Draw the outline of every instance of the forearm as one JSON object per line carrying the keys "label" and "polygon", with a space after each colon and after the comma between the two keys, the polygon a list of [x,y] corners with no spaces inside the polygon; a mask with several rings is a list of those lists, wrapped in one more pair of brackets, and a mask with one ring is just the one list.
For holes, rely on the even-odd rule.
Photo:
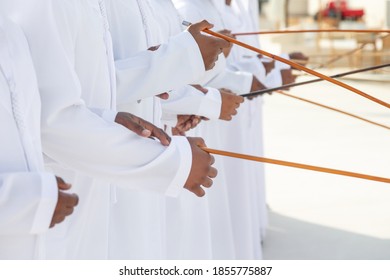
{"label": "forearm", "polygon": [[157,141],[141,137],[122,126],[104,121],[100,117],[81,106],[72,106],[54,117],[50,123],[45,123],[42,130],[44,151],[49,157],[71,169],[84,173],[92,177],[114,183],[118,183],[122,186],[132,189],[157,192],[166,194],[173,182],[178,188],[183,186],[186,178],[176,179],[179,173],[184,177],[188,175],[190,167],[184,163],[190,162],[191,156],[188,144],[184,138],[174,139],[169,147],[164,147]]}
{"label": "forearm", "polygon": [[118,105],[129,103],[165,92],[179,88],[187,84],[190,84],[197,80],[204,75],[205,71],[204,65],[198,45],[190,33],[186,31],[172,38],[167,44],[163,44],[155,51],[145,51],[126,59],[116,61],[118,97]]}

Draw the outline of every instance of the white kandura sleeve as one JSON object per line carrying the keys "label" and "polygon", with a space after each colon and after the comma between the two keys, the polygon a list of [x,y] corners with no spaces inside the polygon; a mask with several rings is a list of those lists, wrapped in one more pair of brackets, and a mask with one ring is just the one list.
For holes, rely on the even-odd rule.
{"label": "white kandura sleeve", "polygon": [[169,92],[169,99],[161,101],[163,112],[163,114],[172,115],[193,115],[202,116],[214,120],[218,119],[220,115],[222,103],[221,96],[219,90],[212,88],[207,88],[208,92],[205,94],[194,87],[187,85],[178,90],[176,90]]}
{"label": "white kandura sleeve", "polygon": [[90,108],[90,110],[105,120],[109,122],[115,122],[116,117],[118,113],[116,110],[106,109],[94,108]]}
{"label": "white kandura sleeve", "polygon": [[[275,60],[275,69],[284,70],[291,69],[291,66],[282,62]],[[280,54],[279,56],[285,59],[290,60],[290,58],[289,54],[283,53],[284,54]]]}
{"label": "white kandura sleeve", "polygon": [[118,95],[117,100],[119,105],[124,105],[129,103],[182,87],[187,84],[190,84],[197,80],[205,74],[205,67],[199,47],[192,35],[187,30],[169,39],[166,44],[162,44],[156,51],[144,51],[126,59],[116,61],[116,70]]}
{"label": "white kandura sleeve", "polygon": [[205,74],[198,80],[192,83],[193,84],[197,84],[204,85],[206,84],[219,75],[224,72],[224,71],[227,66],[226,58],[225,57],[223,53],[222,53],[218,56],[218,60],[215,63],[214,67],[211,69],[205,72]]}
{"label": "white kandura sleeve", "polygon": [[260,59],[256,56],[252,56],[248,57],[242,57],[240,61],[234,62],[231,66],[230,64],[230,69],[234,71],[244,71],[250,73],[257,78],[257,80],[261,82],[261,83],[265,83],[266,79],[266,70],[263,64]]}
{"label": "white kandura sleeve", "polygon": [[272,88],[281,86],[283,84],[282,75],[280,69],[275,68],[273,69],[272,69],[270,73],[266,76],[265,85],[267,88]]}
{"label": "white kandura sleeve", "polygon": [[58,196],[58,189],[56,180],[53,174],[42,172],[21,172],[17,173],[8,173],[0,174],[0,235],[35,234],[41,234],[48,230],[50,225],[57,202]]}
{"label": "white kandura sleeve", "polygon": [[224,88],[229,89],[234,92],[238,94],[244,94],[250,92],[252,85],[253,80],[253,76],[251,73],[238,71],[233,71],[226,68],[221,74],[217,76],[206,84],[206,86],[217,88]]}
{"label": "white kandura sleeve", "polygon": [[[60,20],[64,17],[51,9],[51,5],[56,5],[57,1],[41,7],[32,13],[27,13],[19,19],[19,24],[23,27],[31,49],[32,56],[36,70],[42,103],[42,139],[44,152],[52,159],[70,168],[96,178],[119,184],[131,189],[146,190],[165,194],[174,193],[170,190],[175,187],[181,190],[190,171],[191,161],[190,146],[186,138],[173,139],[170,147],[164,147],[157,141],[140,137],[122,126],[105,120],[85,106],[82,96],[81,86],[73,64],[76,60],[74,56],[74,45],[72,40],[76,40],[77,20],[72,21]],[[41,40],[44,33],[45,40]]]}

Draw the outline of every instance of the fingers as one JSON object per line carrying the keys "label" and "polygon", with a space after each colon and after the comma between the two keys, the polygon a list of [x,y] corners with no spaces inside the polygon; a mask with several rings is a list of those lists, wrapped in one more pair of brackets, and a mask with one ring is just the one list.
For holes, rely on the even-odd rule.
{"label": "fingers", "polygon": [[204,139],[199,137],[192,137],[190,138],[197,147],[206,147],[206,145]]}
{"label": "fingers", "polygon": [[296,76],[294,76],[292,70],[290,69],[283,69],[285,70],[281,70],[282,79],[283,85],[285,85],[290,84],[295,82]]}
{"label": "fingers", "polygon": [[229,48],[231,45],[228,41],[212,36],[201,34],[201,30],[209,29],[214,26],[206,21],[201,22],[196,24],[191,25],[188,30],[194,38],[198,45],[201,53],[204,64],[206,70],[210,70],[214,67],[219,55],[222,53],[225,48]]}
{"label": "fingers", "polygon": [[79,202],[79,198],[78,195],[74,194],[70,194],[70,203],[68,204],[72,205],[67,207],[75,207],[77,206]]}
{"label": "fingers", "polygon": [[[218,173],[216,168],[210,166],[208,173],[208,176],[203,178],[201,184],[194,187],[189,191],[191,191],[196,195],[199,197],[201,197],[205,195],[205,191],[203,190],[201,186],[205,187],[206,188],[211,188],[213,184],[213,180],[211,179],[216,178],[216,177]],[[211,157],[211,165],[214,164],[215,160],[213,156],[209,156]]]}
{"label": "fingers", "polygon": [[138,126],[140,127],[139,130],[140,131],[142,127],[144,130],[145,135],[146,135],[145,131],[150,132],[148,137],[154,137],[158,139],[161,143],[162,145],[167,146],[170,144],[171,140],[170,136],[161,129],[150,123],[140,118],[136,117],[139,123]]}
{"label": "fingers", "polygon": [[237,110],[240,106],[240,104],[244,102],[244,98],[242,96],[238,96],[231,92],[232,91],[227,91],[221,88],[220,93],[221,91],[222,102],[222,106],[220,115],[220,119],[223,120],[228,121],[232,120],[233,116],[237,115],[238,111]]}
{"label": "fingers", "polygon": [[77,195],[75,194],[70,194],[60,191],[59,191],[57,204],[54,212],[50,226],[51,228],[60,223],[64,221],[66,217],[72,215],[74,211],[74,208],[78,205],[79,199]]}
{"label": "fingers", "polygon": [[50,225],[50,228],[52,228],[57,224],[61,223],[65,220],[65,216],[58,216],[54,218],[53,218]]}
{"label": "fingers", "polygon": [[231,43],[223,39],[217,38],[214,37],[214,38],[216,41],[215,43],[221,50],[222,53],[222,49],[229,48],[231,47]]}
{"label": "fingers", "polygon": [[60,177],[56,176],[57,185],[58,184],[65,184],[65,181]]}
{"label": "fingers", "polygon": [[196,196],[201,197],[205,196],[205,192],[202,187],[198,186],[195,187],[190,190],[190,191],[194,193]]}
{"label": "fingers", "polygon": [[59,192],[59,197],[57,205],[61,208],[65,209],[66,208],[73,208],[77,206],[79,201],[79,199],[77,195],[75,194],[71,194],[63,192]]}
{"label": "fingers", "polygon": [[216,178],[218,174],[218,170],[216,168],[212,167],[211,166],[208,176],[211,178]]}
{"label": "fingers", "polygon": [[193,24],[187,29],[190,31],[195,31],[199,32],[205,29],[210,29],[214,27],[215,26],[207,21],[207,20],[203,20],[203,21]]}
{"label": "fingers", "polygon": [[171,138],[162,130],[154,125],[140,118],[129,113],[121,112],[117,114],[115,121],[116,122],[124,126],[138,135],[146,138],[150,137],[154,137],[158,139],[164,146],[168,146],[171,142]]}
{"label": "fingers", "polygon": [[251,91],[256,91],[261,90],[266,88],[266,86],[259,81],[254,75],[253,77],[251,89]]}
{"label": "fingers", "polygon": [[140,125],[140,121],[141,119],[129,113],[123,112],[119,112],[115,118],[115,122],[122,125],[128,129],[132,131],[138,135],[147,138],[151,136],[151,131]]}
{"label": "fingers", "polygon": [[202,184],[205,188],[211,188],[211,187],[213,184],[213,180],[208,177],[206,178],[205,178]]}
{"label": "fingers", "polygon": [[208,89],[201,86],[202,85],[195,84],[197,85],[192,85],[193,87],[205,94],[209,93],[208,92]]}
{"label": "fingers", "polygon": [[236,96],[236,102],[239,104],[243,103],[245,100],[242,96]]}
{"label": "fingers", "polygon": [[156,96],[163,100],[168,100],[169,98],[169,94],[167,93],[163,93]]}
{"label": "fingers", "polygon": [[57,186],[59,190],[69,190],[71,187],[71,185],[66,183],[62,178],[56,176]]}
{"label": "fingers", "polygon": [[156,45],[158,46],[153,46],[147,49],[150,51],[155,51],[159,49],[160,45]]}
{"label": "fingers", "polygon": [[194,128],[200,123],[201,119],[199,116],[193,116],[191,124],[191,128],[193,129]]}
{"label": "fingers", "polygon": [[150,129],[152,129],[152,133],[151,136],[156,138],[160,141],[162,145],[166,146],[170,146],[169,145],[171,141],[171,137],[161,129],[158,128],[154,126]]}
{"label": "fingers", "polygon": [[152,132],[150,130],[139,124],[138,123],[128,122],[127,127],[130,130],[134,132],[140,136],[147,138],[152,136]]}
{"label": "fingers", "polygon": [[215,158],[201,148],[206,146],[204,140],[201,138],[187,138],[191,146],[192,154],[192,164],[191,168],[190,173],[184,187],[199,197],[204,196],[205,192],[201,187],[210,188],[213,184],[213,180],[211,180],[217,176],[217,170],[211,166],[215,163]]}

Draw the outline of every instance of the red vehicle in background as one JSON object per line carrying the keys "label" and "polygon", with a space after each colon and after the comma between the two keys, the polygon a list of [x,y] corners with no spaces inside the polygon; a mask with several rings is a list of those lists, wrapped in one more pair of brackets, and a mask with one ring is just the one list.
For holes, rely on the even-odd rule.
{"label": "red vehicle in background", "polygon": [[357,20],[361,19],[364,15],[364,10],[362,9],[352,9],[348,7],[348,4],[346,0],[338,0],[334,1],[329,1],[327,4],[325,9],[320,11],[316,14],[316,19],[318,19],[319,15],[320,14],[322,18],[332,18],[344,20]]}

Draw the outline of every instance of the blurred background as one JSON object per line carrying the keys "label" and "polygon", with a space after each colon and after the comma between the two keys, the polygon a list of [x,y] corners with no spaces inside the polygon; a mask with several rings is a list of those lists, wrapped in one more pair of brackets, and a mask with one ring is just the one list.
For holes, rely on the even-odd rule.
{"label": "blurred background", "polygon": [[[270,213],[268,234],[264,242],[264,258],[271,259],[390,259],[390,185],[362,180],[266,165],[267,200]],[[370,174],[390,178],[390,130],[376,126],[321,108],[274,93],[264,97],[264,117],[265,153],[267,157]],[[390,62],[390,38],[384,33],[355,34],[351,33],[340,34],[328,33],[318,34],[301,34],[261,35],[259,38],[263,48],[273,53],[287,53],[300,50],[309,57],[309,67],[327,74],[331,74]],[[356,0],[342,1],[342,10],[334,11],[335,1],[317,0],[261,0],[261,30],[334,28],[347,29],[382,29],[390,27],[390,0]],[[346,90],[325,82],[290,89],[291,94],[335,107],[385,125],[390,126],[390,110]],[[367,93],[390,103],[390,67],[379,70],[351,76],[343,81]],[[299,82],[313,78],[297,72]]]}

